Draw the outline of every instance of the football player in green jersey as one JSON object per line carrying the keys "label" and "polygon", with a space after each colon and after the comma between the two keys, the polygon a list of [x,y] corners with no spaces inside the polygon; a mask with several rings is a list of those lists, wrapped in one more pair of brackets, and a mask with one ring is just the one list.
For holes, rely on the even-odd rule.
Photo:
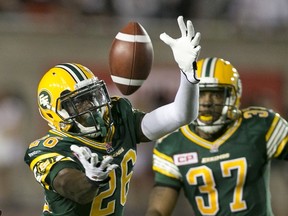
{"label": "football player in green jersey", "polygon": [[238,72],[229,62],[219,58],[205,58],[197,62],[198,69],[197,74],[200,79],[200,84],[199,114],[197,119],[190,124],[183,127],[160,140],[156,145],[153,152],[153,169],[155,173],[155,186],[150,195],[149,205],[146,216],[171,215],[176,204],[180,189],[182,189],[196,216],[228,216],[232,215],[243,216],[272,216],[269,186],[269,171],[271,159],[288,160],[287,136],[288,128],[287,122],[277,113],[262,107],[251,107],[239,110],[242,87]]}
{"label": "football player in green jersey", "polygon": [[45,73],[38,86],[38,105],[41,116],[48,122],[51,129],[46,135],[30,144],[25,155],[25,161],[33,172],[36,179],[44,189],[45,197],[45,202],[42,215],[67,216],[88,216],[123,215],[129,184],[137,157],[136,147],[138,143],[157,139],[194,120],[198,116],[199,81],[196,77],[195,70],[196,61],[200,51],[200,33],[195,33],[192,23],[189,19],[186,26],[182,16],[177,20],[181,33],[181,38],[174,39],[164,33],[159,36],[172,50],[181,72],[180,86],[173,102],[150,112],[145,113],[133,108],[131,104],[127,99],[118,97],[110,97],[103,80],[99,80],[89,69],[79,64],[71,63],[58,64]]}

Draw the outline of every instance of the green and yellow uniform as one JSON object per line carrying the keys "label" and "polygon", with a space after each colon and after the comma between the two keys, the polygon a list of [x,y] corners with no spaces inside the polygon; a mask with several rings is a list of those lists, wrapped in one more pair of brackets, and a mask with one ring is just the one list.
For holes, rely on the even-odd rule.
{"label": "green and yellow uniform", "polygon": [[[43,211],[43,215],[72,216],[82,216],[123,215],[125,203],[128,195],[129,184],[137,157],[136,150],[136,145],[139,141],[140,123],[144,113],[133,109],[129,101],[123,98],[114,98],[112,102],[112,107],[111,111],[114,122],[114,131],[112,135],[112,143],[101,142],[81,136],[76,136],[55,130],[50,130],[46,136],[31,143],[25,155],[25,161],[33,172],[37,181],[41,184],[44,189],[46,202]],[[111,179],[108,184],[100,188],[97,195],[91,203],[85,205],[81,205],[59,195],[53,188],[53,181],[58,172],[62,169],[69,167],[85,171],[81,164],[73,154],[69,147],[73,144],[80,146],[87,146],[94,152],[98,154],[99,160],[108,155],[112,155],[114,159],[112,163],[120,165],[117,169],[113,170],[110,174]]]}
{"label": "green and yellow uniform", "polygon": [[271,159],[276,158],[282,160],[288,160],[287,132],[288,128],[287,122],[275,112],[263,108],[251,107],[242,111],[242,115],[223,135],[213,142],[208,141],[203,139],[196,134],[193,125],[187,125],[182,127],[177,131],[159,141],[154,149],[153,162],[153,170],[156,172],[155,179],[157,185],[169,186],[178,190],[182,188],[194,211],[196,216],[208,215],[211,216],[229,216],[233,215],[242,216],[271,216],[273,215],[270,203],[269,182],[269,169]]}

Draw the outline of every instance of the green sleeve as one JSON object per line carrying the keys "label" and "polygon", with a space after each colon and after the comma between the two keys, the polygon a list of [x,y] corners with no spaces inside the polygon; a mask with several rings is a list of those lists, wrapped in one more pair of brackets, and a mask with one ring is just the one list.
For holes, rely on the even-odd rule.
{"label": "green sleeve", "polygon": [[81,170],[79,166],[79,165],[72,161],[61,161],[63,162],[59,162],[54,165],[50,171],[48,177],[47,175],[46,181],[50,186],[50,187],[54,189],[53,186],[53,182],[55,178],[59,172],[60,171],[65,168],[72,168],[76,169]]}

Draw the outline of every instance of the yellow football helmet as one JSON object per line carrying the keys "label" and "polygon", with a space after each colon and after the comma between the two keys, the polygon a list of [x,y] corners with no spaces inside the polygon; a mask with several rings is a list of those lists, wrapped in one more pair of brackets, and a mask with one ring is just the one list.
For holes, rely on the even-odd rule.
{"label": "yellow football helmet", "polygon": [[201,91],[217,90],[221,89],[224,90],[224,102],[221,115],[217,120],[211,123],[207,124],[200,120],[201,116],[200,112],[197,120],[195,121],[197,126],[202,126],[200,129],[208,133],[214,133],[221,129],[225,125],[238,118],[240,113],[239,109],[242,90],[241,80],[237,71],[230,62],[226,61],[223,59],[213,57],[215,58],[208,58],[202,59],[197,62],[197,76],[200,80],[199,86]]}
{"label": "yellow football helmet", "polygon": [[92,137],[102,136],[105,137],[107,131],[113,124],[110,112],[111,101],[105,84],[103,80],[99,80],[89,69],[82,65],[73,63],[63,63],[55,66],[45,73],[38,86],[38,106],[41,116],[47,121],[49,126],[54,129],[74,134],[75,135],[82,135]]}

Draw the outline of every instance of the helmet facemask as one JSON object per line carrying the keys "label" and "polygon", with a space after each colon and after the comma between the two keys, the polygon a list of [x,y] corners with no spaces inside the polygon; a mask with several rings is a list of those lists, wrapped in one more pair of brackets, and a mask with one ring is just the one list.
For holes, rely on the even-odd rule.
{"label": "helmet facemask", "polygon": [[201,96],[201,91],[205,91],[220,94],[222,98],[222,103],[215,103],[211,102],[204,104],[199,104],[200,108],[199,109],[199,115],[194,124],[201,130],[209,134],[213,134],[219,131],[224,126],[229,124],[233,121],[239,117],[239,111],[236,102],[236,90],[233,86],[229,85],[225,85],[209,83],[200,83],[200,94]]}
{"label": "helmet facemask", "polygon": [[113,123],[110,110],[110,98],[104,82],[97,79],[98,78],[93,78],[82,81],[76,84],[75,88],[76,90],[71,92],[68,90],[63,91],[60,96],[57,100],[56,113],[64,120],[60,123],[64,128],[68,125],[71,126],[68,132],[71,133],[82,136],[93,137],[93,138],[101,136],[101,137],[105,137],[108,131]]}

